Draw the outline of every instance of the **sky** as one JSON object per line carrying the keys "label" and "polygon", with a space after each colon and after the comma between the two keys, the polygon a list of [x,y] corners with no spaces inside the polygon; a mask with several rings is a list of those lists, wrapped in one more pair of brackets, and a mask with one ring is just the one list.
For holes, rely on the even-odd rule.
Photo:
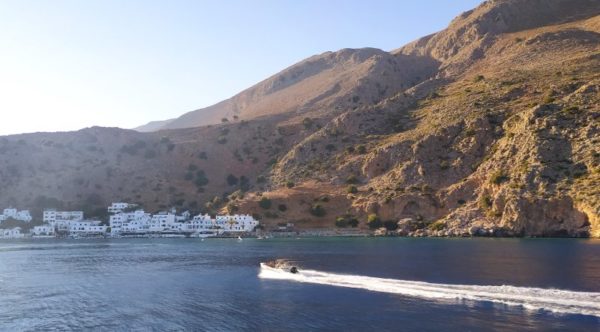
{"label": "sky", "polygon": [[93,126],[132,128],[150,121],[173,118],[193,110],[211,105],[232,96],[250,86],[311,55],[346,48],[374,47],[389,51],[425,35],[441,30],[457,15],[478,5],[481,0],[431,0],[409,1],[387,0],[213,0],[0,0],[0,135],[44,131],[68,131]]}

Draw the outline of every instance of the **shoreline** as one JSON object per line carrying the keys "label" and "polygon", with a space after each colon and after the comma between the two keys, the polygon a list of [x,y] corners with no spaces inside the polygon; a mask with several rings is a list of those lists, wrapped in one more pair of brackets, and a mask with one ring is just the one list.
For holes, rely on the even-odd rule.
{"label": "shoreline", "polygon": [[171,235],[165,236],[159,236],[155,235],[151,236],[141,235],[117,236],[87,236],[73,237],[63,236],[59,237],[45,236],[36,236],[32,237],[28,236],[16,238],[0,238],[0,242],[4,240],[76,240],[99,239],[201,239],[199,240],[208,239],[255,239],[259,240],[276,239],[305,238],[437,238],[460,239],[476,238],[515,239],[579,239],[600,240],[600,238],[579,236],[552,236],[530,235],[517,236],[511,235],[473,235],[467,234],[447,236],[446,235],[424,234],[423,233],[407,235],[403,235],[390,233],[384,234],[377,234],[373,231],[351,232],[340,232],[329,230],[310,230],[308,231],[280,232],[272,232],[252,233],[229,235],[224,235],[204,237],[176,236]]}

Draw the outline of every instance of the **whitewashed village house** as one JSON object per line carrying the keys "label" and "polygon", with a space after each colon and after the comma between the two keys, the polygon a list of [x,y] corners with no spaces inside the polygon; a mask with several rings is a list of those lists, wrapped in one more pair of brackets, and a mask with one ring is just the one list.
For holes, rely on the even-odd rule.
{"label": "whitewashed village house", "polygon": [[125,203],[114,203],[107,209],[112,214],[109,221],[111,233],[114,236],[128,235],[159,234],[182,234],[191,235],[209,232],[213,234],[221,234],[225,232],[233,232],[237,233],[252,232],[259,222],[249,215],[218,216],[214,219],[207,215],[199,215],[191,218],[191,214],[187,211],[177,216],[175,208],[168,212],[160,212],[153,215],[146,213],[142,210],[138,210],[130,212],[125,212],[126,207],[132,206]]}
{"label": "whitewashed village house", "polygon": [[29,211],[27,210],[22,210],[20,211],[15,208],[6,208],[5,210],[4,208],[2,215],[0,215],[0,223],[9,219],[12,219],[24,222],[30,222],[32,221],[32,217]]}
{"label": "whitewashed village house", "polygon": [[57,211],[52,209],[43,211],[43,222],[46,224],[39,226],[33,228],[32,235],[37,236],[42,236],[55,235],[57,231],[60,232],[67,233],[70,235],[104,235],[106,232],[108,227],[104,225],[100,225],[101,221],[89,220],[84,220],[84,215],[83,211]]}
{"label": "whitewashed village house", "polygon": [[84,217],[83,211],[57,211],[53,209],[48,210],[43,210],[43,222],[53,227],[59,231],[69,231],[71,223],[76,222],[83,221]]}
{"label": "whitewashed village house", "polygon": [[14,239],[23,238],[25,234],[21,233],[21,228],[19,227],[13,227],[15,228],[7,229],[0,229],[0,238],[5,239]]}
{"label": "whitewashed village house", "polygon": [[34,227],[31,231],[31,235],[35,237],[42,237],[55,236],[55,227],[48,224],[43,224],[45,225],[39,225]]}

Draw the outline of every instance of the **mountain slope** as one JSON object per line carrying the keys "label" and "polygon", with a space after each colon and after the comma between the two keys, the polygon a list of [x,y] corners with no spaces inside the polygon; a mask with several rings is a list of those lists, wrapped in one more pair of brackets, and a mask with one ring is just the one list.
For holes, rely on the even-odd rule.
{"label": "mountain slope", "polygon": [[436,62],[428,58],[409,55],[395,56],[377,49],[364,48],[366,49],[345,49],[335,52],[328,52],[314,56],[288,68],[229,99],[212,106],[185,114],[162,127],[162,129],[184,128],[219,123],[225,118],[230,120],[235,117],[246,120],[275,114],[302,115],[312,112],[322,114],[323,110],[343,109],[376,103],[402,88],[406,88],[434,73],[437,68]]}
{"label": "mountain slope", "polygon": [[151,132],[159,130],[166,126],[174,120],[175,119],[171,119],[167,120],[157,121],[152,121],[144,125],[134,128],[133,130],[140,132]]}

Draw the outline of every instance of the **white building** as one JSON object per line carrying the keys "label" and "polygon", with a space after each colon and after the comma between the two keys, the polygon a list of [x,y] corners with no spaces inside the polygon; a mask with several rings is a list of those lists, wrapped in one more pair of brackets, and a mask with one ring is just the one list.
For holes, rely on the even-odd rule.
{"label": "white building", "polygon": [[0,222],[4,221],[10,218],[16,220],[26,222],[30,222],[32,221],[32,217],[29,211],[27,210],[22,210],[20,211],[14,208],[7,208],[3,210],[3,214],[1,215],[0,216]]}
{"label": "white building", "polygon": [[254,230],[254,228],[258,225],[258,221],[250,215],[239,215],[228,215],[216,216],[215,223],[216,221],[217,226],[221,227],[224,231],[229,232],[249,232]]}
{"label": "white building", "polygon": [[134,204],[119,202],[115,203],[112,203],[111,206],[108,207],[108,212],[113,214],[121,212],[129,208],[135,207],[136,205]]}
{"label": "white building", "polygon": [[84,213],[81,211],[65,211],[47,210],[43,210],[43,222],[50,225],[54,227],[60,231],[68,231],[71,223],[76,222],[83,221],[84,217]]}
{"label": "white building", "polygon": [[145,228],[149,230],[150,222],[152,218],[150,214],[144,212],[144,210],[137,210],[133,212],[122,213],[118,213],[110,216],[109,223],[111,230],[111,234],[116,235],[125,232],[142,232]]}
{"label": "white building", "polygon": [[54,236],[55,234],[55,229],[54,227],[47,224],[43,225],[35,226],[30,233],[34,236]]}
{"label": "white building", "polygon": [[24,236],[25,235],[21,233],[21,228],[19,227],[14,227],[16,228],[8,229],[0,229],[0,238],[5,239],[14,239],[23,238]]}
{"label": "white building", "polygon": [[175,208],[168,212],[160,212],[153,215],[144,212],[144,210],[138,210],[131,212],[123,212],[128,207],[133,206],[126,203],[113,203],[107,210],[116,212],[110,216],[109,222],[111,235],[116,236],[124,235],[167,234],[197,234],[205,232],[217,233],[230,232],[236,232],[240,233],[253,231],[259,222],[249,215],[234,215],[218,216],[214,219],[209,215],[199,215],[190,219],[191,214],[187,211],[177,216]]}
{"label": "white building", "polygon": [[69,234],[74,235],[74,234],[81,235],[86,235],[105,234],[107,230],[108,226],[100,225],[100,222],[96,221],[78,221],[74,222],[71,222],[69,226]]}

